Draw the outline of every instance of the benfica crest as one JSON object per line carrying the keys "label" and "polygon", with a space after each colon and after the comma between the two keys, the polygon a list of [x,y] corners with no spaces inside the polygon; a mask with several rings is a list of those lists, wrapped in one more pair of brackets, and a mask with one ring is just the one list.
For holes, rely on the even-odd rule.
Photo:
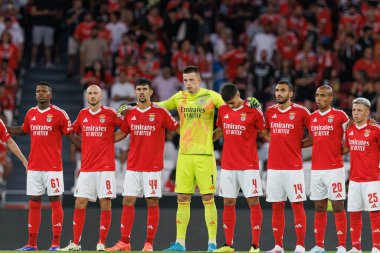
{"label": "benfica crest", "polygon": [[104,116],[103,114],[99,116],[100,123],[104,123],[105,121],[105,117],[106,119],[105,114]]}
{"label": "benfica crest", "polygon": [[371,131],[369,130],[371,129],[368,129],[364,131],[364,136],[367,137],[369,136]]}
{"label": "benfica crest", "polygon": [[295,118],[295,111],[294,113],[293,111],[289,113],[289,119],[292,120]]}
{"label": "benfica crest", "polygon": [[48,114],[46,119],[47,121],[48,122],[52,122],[53,115],[52,114]]}
{"label": "benfica crest", "polygon": [[241,121],[245,121],[246,120],[247,114],[246,113],[242,113],[241,116]]}
{"label": "benfica crest", "polygon": [[153,122],[155,118],[155,114],[154,113],[150,113],[149,115],[149,119],[152,123]]}
{"label": "benfica crest", "polygon": [[328,118],[328,122],[331,123],[333,122],[334,118],[334,116],[333,115],[329,115]]}

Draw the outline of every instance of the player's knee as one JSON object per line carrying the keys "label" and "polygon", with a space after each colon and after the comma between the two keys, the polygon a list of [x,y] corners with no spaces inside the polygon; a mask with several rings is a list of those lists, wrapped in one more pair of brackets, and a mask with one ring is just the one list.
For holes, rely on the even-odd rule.
{"label": "player's knee", "polygon": [[58,196],[49,196],[49,201],[52,202],[59,201],[60,199],[60,195]]}
{"label": "player's knee", "polygon": [[41,196],[30,196],[30,200],[34,201],[35,202],[41,202]]}
{"label": "player's knee", "polygon": [[186,202],[191,201],[191,195],[187,194],[178,194],[177,198],[179,202]]}
{"label": "player's knee", "polygon": [[203,195],[202,196],[202,200],[205,201],[209,201],[214,199],[214,194],[205,194]]}
{"label": "player's knee", "polygon": [[80,209],[85,209],[87,205],[88,200],[86,198],[82,198],[78,197],[79,198],[76,198],[75,204],[75,208]]}
{"label": "player's knee", "polygon": [[327,210],[327,200],[321,200],[319,201],[315,201],[315,211],[318,212],[326,212]]}
{"label": "player's knee", "polygon": [[151,207],[158,206],[159,200],[158,202],[158,198],[146,198],[146,202],[148,207]]}
{"label": "player's knee", "polygon": [[102,198],[104,199],[100,199],[100,207],[102,211],[106,211],[111,210],[111,199],[109,198]]}
{"label": "player's knee", "polygon": [[276,211],[280,211],[284,209],[285,207],[285,202],[273,202],[272,204],[272,208],[274,211],[278,210]]}
{"label": "player's knee", "polygon": [[236,199],[230,198],[224,198],[224,206],[234,206],[236,203]]}
{"label": "player's knee", "polygon": [[247,198],[248,205],[250,206],[254,206],[260,204],[259,197],[250,197],[252,198]]}
{"label": "player's knee", "polygon": [[123,205],[130,206],[134,206],[136,199],[135,197],[125,196],[123,199]]}
{"label": "player's knee", "polygon": [[345,210],[344,207],[344,202],[343,200],[340,200],[336,201],[332,201],[332,205],[334,213],[335,212],[341,212]]}

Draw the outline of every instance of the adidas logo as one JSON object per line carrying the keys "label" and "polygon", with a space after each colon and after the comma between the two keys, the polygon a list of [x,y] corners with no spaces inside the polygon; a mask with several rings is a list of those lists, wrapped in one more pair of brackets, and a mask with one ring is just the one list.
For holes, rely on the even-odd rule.
{"label": "adidas logo", "polygon": [[278,229],[277,228],[273,228],[273,231],[278,231]]}
{"label": "adidas logo", "polygon": [[155,190],[152,190],[151,194],[156,194]]}
{"label": "adidas logo", "polygon": [[258,192],[259,191],[255,190],[251,193],[254,194],[258,194]]}
{"label": "adidas logo", "polygon": [[313,122],[317,122],[317,120],[318,119],[314,118]]}
{"label": "adidas logo", "polygon": [[73,225],[76,225],[76,223],[77,222],[73,221]]}
{"label": "adidas logo", "polygon": [[106,229],[104,225],[103,224],[100,228],[100,230],[106,230]]}
{"label": "adidas logo", "polygon": [[112,191],[110,190],[105,194],[108,195],[112,195]]}
{"label": "adidas logo", "polygon": [[209,225],[213,225],[217,224],[213,221],[209,222]]}
{"label": "adidas logo", "polygon": [[260,226],[258,225],[257,225],[253,227],[252,230],[260,230]]}
{"label": "adidas logo", "polygon": [[84,122],[88,122],[88,119],[86,118],[82,121]]}
{"label": "adidas logo", "polygon": [[277,118],[277,114],[275,114],[271,117],[273,118]]}
{"label": "adidas logo", "polygon": [[352,130],[349,134],[349,136],[355,135],[354,134]]}
{"label": "adidas logo", "polygon": [[354,230],[351,226],[350,231],[354,231]]}
{"label": "adidas logo", "polygon": [[226,229],[228,229],[228,226],[225,224],[223,224],[223,228]]}
{"label": "adidas logo", "polygon": [[30,120],[35,121],[36,119],[36,117],[34,115],[33,118]]}
{"label": "adidas logo", "polygon": [[342,231],[338,231],[337,234],[338,235],[343,235],[343,232]]}
{"label": "adidas logo", "polygon": [[302,199],[302,197],[299,193],[296,198],[297,199]]}
{"label": "adidas logo", "polygon": [[376,229],[371,232],[375,233],[380,233],[380,229]]}
{"label": "adidas logo", "polygon": [[57,187],[54,191],[54,193],[59,193],[60,192],[58,188]]}
{"label": "adidas logo", "polygon": [[224,117],[225,119],[229,119],[229,115],[227,113]]}
{"label": "adidas logo", "polygon": [[296,223],[295,228],[302,228],[303,227],[302,224],[297,224]]}
{"label": "adidas logo", "polygon": [[151,225],[149,225],[148,224],[147,229],[149,229],[153,230],[155,228]]}
{"label": "adidas logo", "polygon": [[57,223],[57,224],[52,225],[55,227],[62,227],[61,223]]}
{"label": "adidas logo", "polygon": [[136,119],[136,117],[134,116],[130,119],[135,121]]}
{"label": "adidas logo", "polygon": [[28,224],[28,227],[31,228],[32,227],[31,224]]}
{"label": "adidas logo", "polygon": [[124,228],[124,226],[125,225],[121,224],[121,228]]}
{"label": "adidas logo", "polygon": [[317,229],[314,229],[314,233],[317,234],[318,233]]}
{"label": "adidas logo", "polygon": [[371,205],[371,208],[377,208],[377,205],[375,203]]}
{"label": "adidas logo", "polygon": [[336,195],[336,198],[341,197],[343,196],[339,193]]}

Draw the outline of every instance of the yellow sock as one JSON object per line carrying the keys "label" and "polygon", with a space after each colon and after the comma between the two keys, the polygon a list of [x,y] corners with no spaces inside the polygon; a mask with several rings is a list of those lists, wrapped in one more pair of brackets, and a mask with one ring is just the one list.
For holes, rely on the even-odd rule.
{"label": "yellow sock", "polygon": [[216,239],[217,231],[217,210],[215,204],[214,199],[212,199],[208,201],[203,201],[204,206],[205,210],[205,218],[206,224],[208,231],[209,241],[213,241]]}
{"label": "yellow sock", "polygon": [[192,201],[189,201],[185,202],[178,202],[178,206],[176,219],[177,233],[177,241],[182,239],[184,240],[186,238],[186,234],[188,225],[190,218],[190,202]]}

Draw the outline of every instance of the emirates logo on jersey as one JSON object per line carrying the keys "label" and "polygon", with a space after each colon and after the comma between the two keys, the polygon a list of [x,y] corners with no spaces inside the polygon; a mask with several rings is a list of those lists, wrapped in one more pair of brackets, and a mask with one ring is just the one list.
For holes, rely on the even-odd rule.
{"label": "emirates logo on jersey", "polygon": [[104,114],[103,114],[99,116],[99,119],[100,123],[104,123],[105,122],[105,118],[106,118]]}
{"label": "emirates logo on jersey", "polygon": [[364,131],[364,136],[367,137],[369,136],[371,131],[369,130],[371,129],[368,129]]}
{"label": "emirates logo on jersey", "polygon": [[246,113],[242,113],[241,116],[241,121],[245,121],[246,120],[247,114]]}
{"label": "emirates logo on jersey", "polygon": [[47,121],[48,122],[52,122],[53,116],[52,114],[48,114],[46,119]]}
{"label": "emirates logo on jersey", "polygon": [[153,122],[155,118],[155,114],[154,113],[150,113],[149,115],[149,119],[152,123]]}
{"label": "emirates logo on jersey", "polygon": [[329,115],[328,118],[328,122],[331,123],[333,122],[334,118],[334,116],[333,115]]}
{"label": "emirates logo on jersey", "polygon": [[289,118],[290,120],[294,120],[295,116],[295,111],[294,113],[293,111],[289,113]]}

